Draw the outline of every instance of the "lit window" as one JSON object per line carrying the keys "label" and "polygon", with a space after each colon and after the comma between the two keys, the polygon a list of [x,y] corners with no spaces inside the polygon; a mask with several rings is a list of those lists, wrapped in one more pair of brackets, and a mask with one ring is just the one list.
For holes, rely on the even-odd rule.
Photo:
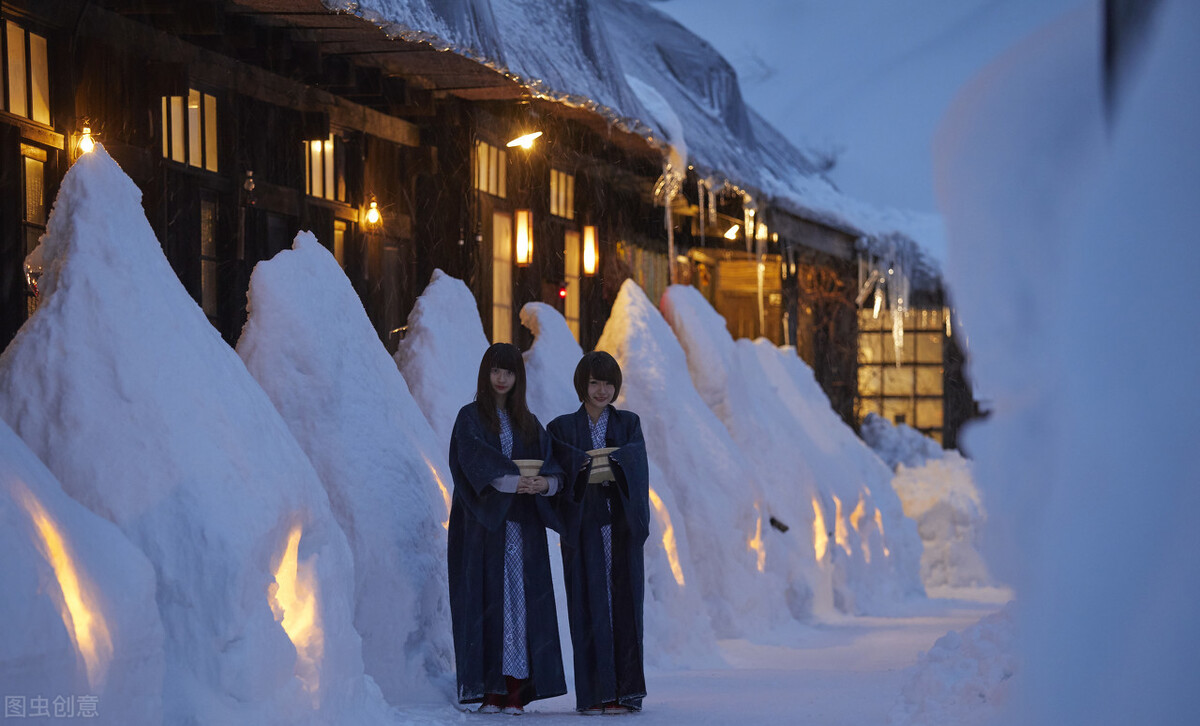
{"label": "lit window", "polygon": [[6,109],[11,113],[46,125],[50,125],[49,98],[49,77],[47,43],[45,37],[29,31],[10,21],[5,21],[5,31],[3,37],[8,92],[6,100]]}
{"label": "lit window", "polygon": [[344,269],[345,267],[345,241],[348,228],[346,222],[339,220],[334,220],[333,247],[333,254],[339,265]]}
{"label": "lit window", "polygon": [[476,160],[475,158],[473,185],[474,189],[502,198],[506,198],[506,177],[507,155],[506,151],[482,141],[477,141],[475,147]]}
{"label": "lit window", "polygon": [[503,213],[494,213],[492,220],[493,243],[492,258],[492,342],[512,342],[512,292],[513,238],[512,229],[513,221],[511,216]]}
{"label": "lit window", "polygon": [[578,343],[580,336],[580,294],[581,238],[580,233],[573,231],[568,231],[565,235],[564,258],[564,274],[567,292],[564,307],[564,316],[570,330]]}
{"label": "lit window", "polygon": [[[48,155],[44,149],[26,144],[21,144],[23,182],[22,229],[23,243],[22,256],[27,257],[36,248],[45,229],[46,222],[45,171]],[[32,315],[38,304],[37,282],[42,271],[39,265],[36,269],[27,266],[27,315]]]}
{"label": "lit window", "polygon": [[550,190],[550,207],[552,215],[574,220],[574,188],[575,180],[574,176],[555,169],[551,169]]}
{"label": "lit window", "polygon": [[214,172],[218,172],[217,105],[215,97],[190,88],[187,96],[170,96],[162,98],[163,157],[173,161]]}
{"label": "lit window", "polygon": [[345,153],[342,138],[331,134],[325,139],[312,140],[303,142],[306,183],[306,195],[341,202],[346,202],[345,167]]}

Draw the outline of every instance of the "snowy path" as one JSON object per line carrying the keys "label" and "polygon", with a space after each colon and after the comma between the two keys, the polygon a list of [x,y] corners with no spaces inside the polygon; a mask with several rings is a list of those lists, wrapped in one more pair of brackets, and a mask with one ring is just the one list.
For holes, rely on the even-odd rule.
{"label": "snowy path", "polygon": [[[914,607],[906,616],[845,618],[804,629],[786,646],[756,644],[741,640],[720,642],[722,653],[729,665],[727,669],[647,672],[649,696],[644,712],[628,717],[640,726],[687,724],[736,724],[743,721],[820,726],[885,726],[903,684],[903,670],[916,662],[919,651],[927,650],[948,631],[964,629],[1000,607],[1006,599],[995,593],[980,593],[982,601],[933,599]],[[574,711],[574,694],[533,704],[520,721],[550,726],[583,723]],[[444,707],[407,712],[403,723],[436,724],[457,723],[510,722],[512,717],[460,713]],[[617,719],[598,717],[606,724]]]}

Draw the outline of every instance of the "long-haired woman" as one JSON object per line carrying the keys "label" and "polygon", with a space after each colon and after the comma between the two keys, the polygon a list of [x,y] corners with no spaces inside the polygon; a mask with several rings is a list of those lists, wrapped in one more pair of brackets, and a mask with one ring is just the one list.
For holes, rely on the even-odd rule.
{"label": "long-haired woman", "polygon": [[[475,400],[459,410],[448,451],[454,488],[448,535],[449,586],[455,648],[458,695],[460,703],[482,703],[480,712],[520,713],[528,702],[566,693],[545,528],[559,529],[551,498],[561,486],[562,472],[552,455],[549,436],[526,405],[526,372],[520,351],[511,344],[497,343],[487,349],[480,364]],[[514,460],[543,460],[538,474],[523,476]]]}

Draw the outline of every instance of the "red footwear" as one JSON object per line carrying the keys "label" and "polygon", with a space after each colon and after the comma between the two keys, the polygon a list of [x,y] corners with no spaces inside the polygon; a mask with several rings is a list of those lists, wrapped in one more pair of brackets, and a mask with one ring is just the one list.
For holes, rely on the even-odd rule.
{"label": "red footwear", "polygon": [[614,701],[604,704],[603,711],[603,715],[615,715],[626,714],[634,712],[632,708],[619,703],[619,702]]}
{"label": "red footwear", "polygon": [[521,692],[525,683],[525,679],[519,679],[509,676],[505,676],[508,691],[507,698],[503,704],[505,713],[518,714],[523,712],[523,704],[521,700]]}

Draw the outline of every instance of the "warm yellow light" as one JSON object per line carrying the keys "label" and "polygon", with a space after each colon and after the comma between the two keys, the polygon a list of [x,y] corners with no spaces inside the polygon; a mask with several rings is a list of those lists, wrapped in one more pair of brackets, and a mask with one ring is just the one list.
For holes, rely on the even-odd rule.
{"label": "warm yellow light", "polygon": [[450,491],[443,481],[437,469],[429,458],[423,454],[422,455],[434,478],[440,490],[446,508],[447,518],[442,524],[444,529],[448,530],[449,520],[449,514],[452,504]]}
{"label": "warm yellow light", "polygon": [[595,274],[597,267],[597,249],[596,230],[595,226],[589,225],[583,226],[583,274],[586,276],[591,276]]}
{"label": "warm yellow light", "polygon": [[[875,510],[875,522],[879,531],[881,539],[881,544],[883,541],[884,533],[881,512],[877,507]],[[885,557],[890,557],[890,551],[886,544],[883,544],[883,553]]]}
{"label": "warm yellow light", "polygon": [[67,631],[84,662],[89,683],[93,690],[99,690],[103,684],[108,666],[112,659],[113,647],[107,627],[102,615],[94,606],[95,598],[93,587],[84,574],[77,570],[67,542],[53,520],[33,493],[22,482],[13,481],[14,500],[20,503],[29,515],[39,535],[39,549],[53,570],[62,596],[59,606],[62,619]]}
{"label": "warm yellow light", "polygon": [[762,538],[762,516],[758,505],[756,504],[757,519],[755,536],[748,541],[748,547],[757,554],[757,559],[756,565],[759,572],[763,572],[765,568],[766,553]]}
{"label": "warm yellow light", "polygon": [[756,227],[756,241],[766,241],[768,238],[768,229],[767,225],[759,223]]}
{"label": "warm yellow light", "polygon": [[507,142],[506,146],[511,148],[518,146],[525,149],[529,149],[532,147],[534,140],[541,136],[544,132],[538,131],[528,133],[513,139]]}
{"label": "warm yellow light", "polygon": [[94,149],[94,142],[90,128],[90,127],[84,125],[79,142],[79,148],[82,153],[91,153]]}
{"label": "warm yellow light", "polygon": [[843,514],[843,509],[841,500],[834,494],[833,499],[835,503],[835,541],[843,550],[847,555],[851,555],[852,551],[849,544],[849,540],[848,529]]}
{"label": "warm yellow light", "polygon": [[[381,219],[381,215],[376,201],[372,200],[369,205],[369,208],[366,214],[366,220],[369,225],[378,225]],[[317,144],[321,142],[313,142]]]}
{"label": "warm yellow light", "polygon": [[812,500],[812,504],[814,512],[813,529],[815,558],[818,562],[824,559],[828,545],[828,531],[818,499],[814,496]]}
{"label": "warm yellow light", "polygon": [[678,554],[674,532],[669,513],[658,494],[650,487],[649,494],[653,508],[663,530],[662,542],[667,555],[670,567],[675,580],[680,587],[684,586],[685,582]]}
{"label": "warm yellow light", "polygon": [[532,259],[533,242],[532,235],[532,229],[531,210],[516,210],[515,214],[516,226],[516,246],[515,265],[520,266],[528,266]]}
{"label": "warm yellow light", "polygon": [[298,524],[290,531],[285,549],[275,573],[275,581],[268,587],[269,601],[276,619],[281,625],[292,642],[297,652],[296,675],[313,699],[315,705],[319,705],[320,668],[323,655],[323,633],[318,610],[318,586],[315,570],[315,557],[301,563],[298,559],[298,548],[302,532],[302,526]]}
{"label": "warm yellow light", "polygon": [[869,539],[860,527],[862,520],[866,517],[865,502],[865,498],[861,492],[856,508],[850,515],[850,523],[852,527],[859,535],[864,558],[868,564],[871,560],[871,555],[869,545]]}
{"label": "warm yellow light", "polygon": [[724,237],[729,240],[733,240],[737,238],[740,227],[740,225],[735,223],[724,233]]}

